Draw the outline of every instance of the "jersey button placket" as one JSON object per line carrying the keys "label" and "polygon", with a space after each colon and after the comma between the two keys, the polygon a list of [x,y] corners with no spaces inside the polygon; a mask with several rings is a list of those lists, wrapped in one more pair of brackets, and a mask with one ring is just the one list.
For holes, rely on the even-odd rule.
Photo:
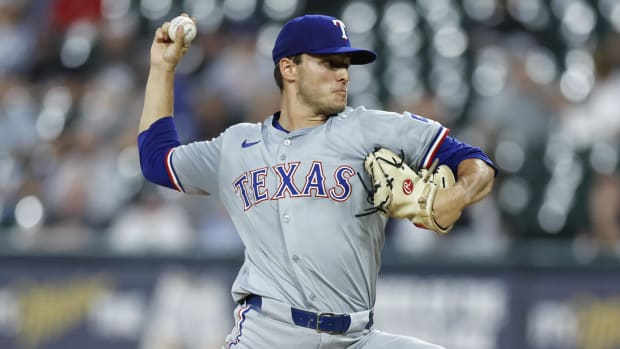
{"label": "jersey button placket", "polygon": [[[285,161],[287,157],[286,154],[282,153],[279,157],[280,162],[281,161]],[[286,146],[288,146],[292,143],[290,139],[285,139],[283,142],[283,144]]]}
{"label": "jersey button placket", "polygon": [[[292,218],[290,212],[288,212],[288,200],[282,200],[279,204],[280,212],[283,212],[281,218],[281,224],[286,240],[286,244],[289,250],[291,259],[294,265],[293,270],[300,280],[302,280],[304,274],[302,266],[302,261],[297,252],[301,250],[297,248],[298,244],[295,237],[295,230],[294,225],[291,224]],[[289,149],[284,148],[280,148],[278,159],[281,161],[285,161],[288,157],[286,153]],[[290,146],[293,142],[289,139],[283,139],[282,144],[286,147]]]}

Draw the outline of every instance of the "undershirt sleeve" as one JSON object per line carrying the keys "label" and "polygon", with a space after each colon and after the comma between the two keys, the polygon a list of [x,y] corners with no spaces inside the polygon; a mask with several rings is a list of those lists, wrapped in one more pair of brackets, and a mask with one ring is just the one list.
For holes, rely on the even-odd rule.
{"label": "undershirt sleeve", "polygon": [[484,161],[495,170],[495,176],[497,173],[497,169],[493,163],[485,153],[479,148],[460,141],[452,137],[448,136],[440,146],[435,156],[435,157],[439,159],[439,164],[444,164],[450,167],[454,174],[457,174],[458,165],[465,159],[476,158]]}
{"label": "undershirt sleeve", "polygon": [[151,125],[148,129],[140,133],[137,137],[140,162],[142,172],[145,178],[153,183],[183,192],[183,188],[174,175],[174,170],[170,160],[174,148],[180,145],[177,132],[172,117],[170,116],[158,120]]}

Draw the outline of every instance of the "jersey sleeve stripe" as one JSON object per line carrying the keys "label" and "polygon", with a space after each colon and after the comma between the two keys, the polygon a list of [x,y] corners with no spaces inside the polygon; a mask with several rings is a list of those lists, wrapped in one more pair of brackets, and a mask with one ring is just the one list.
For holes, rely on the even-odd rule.
{"label": "jersey sleeve stripe", "polygon": [[184,192],[184,191],[175,173],[174,168],[172,162],[172,156],[174,149],[175,148],[171,148],[166,155],[166,169],[171,182],[174,186],[174,187],[177,191]]}
{"label": "jersey sleeve stripe", "polygon": [[429,168],[433,161],[438,150],[450,131],[449,128],[441,127],[437,133],[432,143],[423,159],[422,168]]}

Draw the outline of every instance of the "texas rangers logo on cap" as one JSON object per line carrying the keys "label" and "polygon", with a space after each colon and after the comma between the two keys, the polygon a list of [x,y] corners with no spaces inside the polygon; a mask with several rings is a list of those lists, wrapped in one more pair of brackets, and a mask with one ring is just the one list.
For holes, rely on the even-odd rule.
{"label": "texas rangers logo on cap", "polygon": [[276,39],[272,54],[273,61],[276,65],[282,58],[289,57],[304,53],[311,54],[349,54],[351,57],[351,64],[365,64],[373,62],[376,58],[376,54],[372,51],[358,48],[351,47],[345,24],[340,20],[333,17],[322,15],[305,15],[293,19],[287,22],[282,28]]}
{"label": "texas rangers logo on cap", "polygon": [[335,24],[334,25],[340,28],[342,32],[342,39],[346,40],[350,40],[349,39],[346,33],[345,28],[346,27],[344,23],[340,20],[336,19],[334,19],[331,21]]}

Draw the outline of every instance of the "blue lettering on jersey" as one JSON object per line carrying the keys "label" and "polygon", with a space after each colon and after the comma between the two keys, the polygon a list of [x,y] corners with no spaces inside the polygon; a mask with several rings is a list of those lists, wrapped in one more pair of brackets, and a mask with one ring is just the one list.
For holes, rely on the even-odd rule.
{"label": "blue lettering on jersey", "polygon": [[286,164],[278,164],[272,167],[277,175],[278,175],[280,182],[279,188],[277,190],[275,195],[270,199],[277,200],[285,197],[285,192],[288,192],[290,197],[296,197],[300,196],[300,191],[295,185],[293,180],[293,176],[299,166],[300,162],[294,162],[287,164],[290,166],[286,170]]}
{"label": "blue lettering on jersey", "polygon": [[409,113],[411,117],[412,118],[417,120],[420,121],[427,123],[430,121],[426,118],[412,113]]}
{"label": "blue lettering on jersey", "polygon": [[306,183],[302,192],[302,196],[311,196],[311,191],[314,191],[314,196],[319,197],[327,197],[325,186],[325,176],[324,176],[321,162],[317,161],[314,161],[306,178]]}
{"label": "blue lettering on jersey", "polygon": [[268,199],[268,191],[265,187],[265,178],[267,174],[267,167],[251,171],[250,170],[251,183],[254,195],[254,203],[256,204],[260,202]]}
{"label": "blue lettering on jersey", "polygon": [[233,185],[235,192],[240,194],[244,204],[244,211],[247,211],[251,206],[251,204],[247,195],[245,185],[247,182],[247,174],[243,173],[241,176],[236,179],[233,183]]}
{"label": "blue lettering on jersey", "polygon": [[352,191],[350,181],[349,179],[355,175],[356,171],[349,166],[343,165],[336,169],[334,176],[337,184],[333,187],[329,189],[329,197],[333,200],[341,202],[347,200],[350,196]]}
{"label": "blue lettering on jersey", "polygon": [[[294,174],[300,166],[300,162],[293,162],[286,164],[276,164],[272,169],[279,181],[276,193],[270,200],[277,200],[285,198],[287,191],[290,198],[305,197],[327,198],[339,202],[343,202],[349,199],[352,192],[352,188],[350,178],[354,176],[356,172],[351,166],[345,165],[341,165],[334,171],[333,176],[335,183],[334,187],[327,188],[326,178],[322,163],[314,160],[305,177],[305,184],[301,192],[295,182]],[[269,191],[266,187],[266,178],[269,176],[268,167],[257,169],[244,173],[232,182],[234,190],[242,200],[245,212],[256,204],[269,199]],[[252,202],[248,193],[249,187],[253,191]],[[252,182],[248,184],[248,179]]]}

